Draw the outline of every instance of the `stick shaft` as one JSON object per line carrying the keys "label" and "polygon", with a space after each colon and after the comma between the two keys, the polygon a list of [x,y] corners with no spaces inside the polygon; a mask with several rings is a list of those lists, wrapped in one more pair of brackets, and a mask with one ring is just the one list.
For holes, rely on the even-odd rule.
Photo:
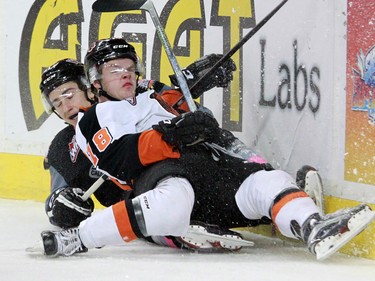
{"label": "stick shaft", "polygon": [[152,2],[148,0],[141,8],[147,10],[149,13],[153,22],[160,40],[167,54],[169,60],[177,79],[179,83],[180,88],[189,107],[190,111],[194,112],[197,108],[195,104],[185,78],[177,61],[165,32],[160,22],[158,15]]}
{"label": "stick shaft", "polygon": [[196,81],[190,89],[192,93],[196,87],[205,79],[206,79],[218,68],[235,53],[252,37],[270,20],[273,16],[288,0],[284,0],[275,8],[264,18],[249,32],[231,49],[218,61],[217,61],[215,65],[213,65],[211,69],[207,72],[197,81]]}
{"label": "stick shaft", "polygon": [[180,86],[180,88],[189,107],[190,111],[196,111],[196,106],[192,97],[184,75],[183,74],[179,66],[176,58],[173,52],[170,44],[163,28],[160,22],[159,17],[153,4],[152,0],[97,0],[92,4],[92,9],[97,12],[112,12],[119,11],[138,10],[138,9],[147,11],[150,15],[156,29],[159,38],[167,54],[169,60]]}
{"label": "stick shaft", "polygon": [[97,181],[92,184],[90,188],[84,193],[82,197],[83,201],[85,201],[97,190],[108,177],[107,175],[102,175]]}
{"label": "stick shaft", "polygon": [[195,90],[204,79],[206,79],[218,68],[236,52],[262,27],[268,22],[288,0],[284,0],[276,7],[264,18],[249,32],[230,50],[207,72],[197,81],[193,85],[189,90],[188,85],[170,45],[168,39],[162,26],[152,1],[148,0],[96,0],[92,6],[93,10],[99,12],[109,12],[133,10],[137,9],[146,10],[150,14],[160,40],[167,54],[168,58],[175,73],[180,86],[180,88],[191,111],[196,111],[196,106],[190,93]]}

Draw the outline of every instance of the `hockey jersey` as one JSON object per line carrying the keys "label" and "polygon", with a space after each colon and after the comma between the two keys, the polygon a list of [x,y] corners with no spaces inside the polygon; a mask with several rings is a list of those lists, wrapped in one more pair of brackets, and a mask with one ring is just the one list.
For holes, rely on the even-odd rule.
{"label": "hockey jersey", "polygon": [[259,224],[261,221],[250,221],[241,214],[234,200],[234,196],[243,180],[251,174],[262,169],[266,169],[265,165],[256,163],[246,163],[241,159],[225,155],[215,162],[210,152],[203,146],[198,145],[188,148],[182,153],[163,141],[160,133],[151,129],[153,125],[163,120],[170,119],[176,116],[165,109],[163,105],[153,95],[153,90],[138,95],[131,100],[109,101],[95,105],[84,112],[79,113],[79,119],[76,129],[77,142],[96,168],[123,183],[133,184],[135,196],[145,192],[142,188],[153,188],[159,180],[169,176],[181,176],[186,178],[191,182],[195,192],[195,202],[191,218],[195,220],[203,220],[208,223],[218,224],[224,227],[230,227]]}
{"label": "hockey jersey", "polygon": [[163,141],[160,134],[154,130],[150,130],[152,126],[162,120],[171,119],[177,115],[170,112],[166,109],[165,105],[160,103],[158,98],[153,90],[149,90],[130,99],[119,101],[109,101],[94,105],[85,112],[80,112],[78,116],[78,123],[76,129],[76,135],[78,144],[96,168],[98,170],[117,180],[122,184],[130,184],[133,179],[148,165],[169,158],[178,158],[180,153]]}
{"label": "hockey jersey", "polygon": [[[45,167],[51,169],[51,193],[60,188],[68,186],[78,187],[85,191],[101,176],[101,173],[96,170],[80,149],[76,141],[75,132],[74,127],[69,125],[60,131],[51,142],[45,162]],[[129,193],[119,188],[112,181],[105,181],[101,186],[94,194],[100,203],[105,206],[109,206],[129,196]],[[49,198],[45,201],[48,202]]]}

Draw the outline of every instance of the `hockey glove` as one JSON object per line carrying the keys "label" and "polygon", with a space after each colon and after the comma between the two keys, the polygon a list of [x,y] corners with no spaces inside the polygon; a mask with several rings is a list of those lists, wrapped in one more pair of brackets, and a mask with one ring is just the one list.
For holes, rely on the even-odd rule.
{"label": "hockey glove", "polygon": [[[236,69],[236,66],[233,60],[229,58],[208,77],[202,81],[196,89],[191,93],[193,98],[195,99],[202,95],[204,92],[209,90],[215,87],[227,87],[233,78],[233,73]],[[223,57],[223,55],[217,54],[211,54],[202,57],[184,69],[182,71],[187,81],[188,86],[191,87],[218,61]],[[169,75],[172,84],[179,87],[179,83],[175,75]]]}
{"label": "hockey glove", "polygon": [[153,89],[158,93],[160,93],[164,91],[172,89],[172,87],[168,86],[163,83],[159,81],[154,80],[142,79],[143,80],[139,80],[137,86],[136,91],[136,95],[140,94],[146,91]]}
{"label": "hockey glove", "polygon": [[172,146],[175,146],[181,149],[184,146],[188,146],[196,144],[202,142],[212,142],[212,140],[217,138],[219,134],[219,125],[215,118],[207,113],[200,111],[196,111],[183,114],[170,120],[160,121],[157,125],[153,125],[153,129],[161,133],[162,135],[162,139]]}
{"label": "hockey glove", "polygon": [[94,202],[90,197],[87,201],[83,201],[81,197],[84,193],[81,188],[67,187],[66,188],[62,188],[56,191],[51,195],[48,203],[46,207],[47,214],[51,223],[62,228],[69,228],[78,226],[80,222],[91,216],[91,214],[94,209]]}

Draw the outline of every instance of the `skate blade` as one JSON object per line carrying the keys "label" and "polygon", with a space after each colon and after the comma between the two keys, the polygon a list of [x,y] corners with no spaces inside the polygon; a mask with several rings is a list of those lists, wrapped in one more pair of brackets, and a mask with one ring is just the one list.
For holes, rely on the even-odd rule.
{"label": "skate blade", "polygon": [[327,258],[336,252],[341,248],[348,242],[353,238],[363,231],[375,218],[375,212],[368,207],[358,213],[348,221],[348,225],[349,231],[342,234],[339,234],[333,237],[329,237],[321,241],[316,245],[315,249],[317,260],[323,260]]}
{"label": "skate blade", "polygon": [[255,245],[254,242],[246,240],[243,239],[237,236],[225,235],[223,236],[218,236],[223,238],[219,238],[221,247],[227,249],[235,250],[244,247],[252,247]]}
{"label": "skate blade", "polygon": [[310,171],[306,174],[305,183],[305,191],[309,196],[309,197],[313,199],[317,206],[320,210],[321,214],[325,214],[324,199],[324,195],[322,183],[321,179],[317,171]]}
{"label": "skate blade", "polygon": [[25,250],[27,253],[34,254],[44,254],[44,249],[43,242],[44,241],[40,240],[35,243],[35,244],[31,246],[26,248]]}
{"label": "skate blade", "polygon": [[239,249],[243,247],[250,247],[254,246],[254,242],[242,239],[241,237],[233,235],[219,235],[207,232],[207,231],[204,227],[196,225],[191,225],[188,231],[187,236],[181,237],[184,241],[196,246],[199,250],[199,248],[204,249],[213,248],[213,244],[220,243],[220,246],[225,249],[235,250]]}

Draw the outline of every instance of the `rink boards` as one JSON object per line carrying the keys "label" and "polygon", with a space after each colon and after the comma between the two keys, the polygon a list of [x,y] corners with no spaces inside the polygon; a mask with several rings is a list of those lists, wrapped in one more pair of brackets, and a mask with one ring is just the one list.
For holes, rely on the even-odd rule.
{"label": "rink boards", "polygon": [[[20,155],[14,154],[0,154],[0,169],[5,177],[0,177],[0,198],[5,198],[23,200],[29,200],[43,202],[49,193],[49,173],[43,169],[43,157],[37,156]],[[365,231],[355,238],[346,246],[340,252],[348,254],[367,258],[375,259],[375,241],[373,237],[375,236],[375,222],[365,230]],[[325,206],[327,213],[333,212],[338,209],[353,206],[360,202],[329,196],[325,196]],[[261,226],[254,228],[242,228],[240,229],[268,236],[274,236],[281,237],[279,233],[273,228],[269,226]],[[95,200],[96,207],[102,208],[102,206]],[[370,206],[375,210],[375,205],[371,204]]]}

